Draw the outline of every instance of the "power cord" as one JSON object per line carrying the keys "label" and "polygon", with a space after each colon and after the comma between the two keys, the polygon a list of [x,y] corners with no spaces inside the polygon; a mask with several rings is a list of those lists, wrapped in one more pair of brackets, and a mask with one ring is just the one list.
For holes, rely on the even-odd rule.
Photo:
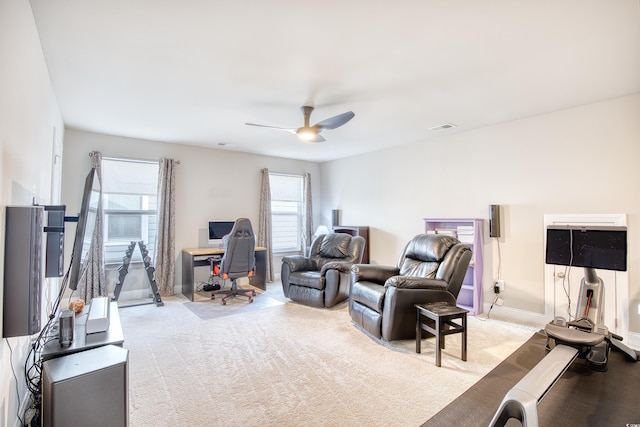
{"label": "power cord", "polygon": [[498,254],[498,277],[494,284],[493,289],[495,296],[488,312],[487,313],[487,319],[489,319],[491,311],[496,303],[497,303],[500,297],[499,298],[500,291],[501,293],[500,282],[502,281],[501,276],[501,262],[502,264],[501,253],[500,242],[498,237],[495,238],[497,244]]}
{"label": "power cord", "polygon": [[567,298],[568,305],[567,308],[567,317],[570,321],[574,319],[571,312],[571,284],[569,275],[571,271],[571,267],[565,267],[564,275],[562,279],[562,283],[563,289]]}
{"label": "power cord", "polygon": [[501,257],[501,251],[499,238],[496,237],[495,239],[496,239],[498,251],[498,280],[501,280],[501,262],[502,264]]}
{"label": "power cord", "polygon": [[497,294],[496,295],[490,307],[490,308],[487,313],[487,320],[490,319],[490,313],[493,308],[499,297]]}
{"label": "power cord", "polygon": [[21,405],[20,401],[20,395],[18,387],[18,379],[13,364],[13,349],[7,337],[5,340],[10,352],[10,356],[9,361],[14,379],[17,398],[17,405],[18,411],[16,414],[20,423],[20,425],[24,425],[23,418],[20,416],[19,409]]}

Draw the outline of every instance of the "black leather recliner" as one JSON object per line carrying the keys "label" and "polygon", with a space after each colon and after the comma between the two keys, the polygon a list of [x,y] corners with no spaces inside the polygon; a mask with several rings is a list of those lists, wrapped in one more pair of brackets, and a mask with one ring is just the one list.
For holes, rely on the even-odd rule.
{"label": "black leather recliner", "polygon": [[354,236],[344,233],[332,233],[319,236],[312,242],[308,256],[297,255],[284,257],[281,270],[281,279],[284,295],[295,302],[314,307],[332,307],[348,298],[351,266],[362,261],[365,242],[364,238],[360,236]]}
{"label": "black leather recliner", "polygon": [[352,266],[349,311],[353,321],[374,337],[386,340],[414,339],[416,335],[416,309],[413,305],[445,301],[455,306],[472,254],[470,247],[461,243],[454,237],[437,234],[421,234],[416,236],[408,243],[399,259],[397,267],[361,264]]}

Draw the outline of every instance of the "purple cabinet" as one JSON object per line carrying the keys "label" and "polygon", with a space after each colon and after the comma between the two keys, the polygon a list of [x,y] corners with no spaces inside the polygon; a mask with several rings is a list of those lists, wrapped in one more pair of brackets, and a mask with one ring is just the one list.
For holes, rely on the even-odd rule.
{"label": "purple cabinet", "polygon": [[445,218],[423,218],[425,225],[425,233],[447,234],[458,238],[461,242],[470,246],[473,254],[470,264],[457,300],[457,305],[468,310],[473,315],[480,315],[483,311],[482,285],[483,273],[483,239],[485,219]]}

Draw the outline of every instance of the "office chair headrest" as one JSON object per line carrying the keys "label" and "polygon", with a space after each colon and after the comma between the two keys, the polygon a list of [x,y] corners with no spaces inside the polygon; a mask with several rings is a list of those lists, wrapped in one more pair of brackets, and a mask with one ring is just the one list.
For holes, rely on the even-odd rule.
{"label": "office chair headrest", "polygon": [[232,230],[232,233],[235,237],[242,238],[252,237],[254,235],[251,223],[249,219],[245,218],[238,218]]}

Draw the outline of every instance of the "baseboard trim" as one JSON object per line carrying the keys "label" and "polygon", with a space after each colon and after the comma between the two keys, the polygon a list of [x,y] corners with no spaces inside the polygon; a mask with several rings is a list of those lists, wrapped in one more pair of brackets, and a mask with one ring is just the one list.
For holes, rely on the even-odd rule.
{"label": "baseboard trim", "polygon": [[634,332],[629,332],[629,341],[628,345],[633,348],[637,350],[640,349],[640,333]]}
{"label": "baseboard trim", "polygon": [[538,313],[502,306],[494,305],[492,309],[490,303],[483,303],[484,312],[479,316],[483,317],[487,316],[501,320],[512,321],[522,324],[530,325],[543,328],[547,321],[543,313]]}
{"label": "baseboard trim", "polygon": [[[118,301],[146,300],[145,299],[153,300],[153,296],[151,293],[150,289],[139,289],[135,290],[123,291],[119,294]],[[181,293],[181,286],[180,291]]]}

